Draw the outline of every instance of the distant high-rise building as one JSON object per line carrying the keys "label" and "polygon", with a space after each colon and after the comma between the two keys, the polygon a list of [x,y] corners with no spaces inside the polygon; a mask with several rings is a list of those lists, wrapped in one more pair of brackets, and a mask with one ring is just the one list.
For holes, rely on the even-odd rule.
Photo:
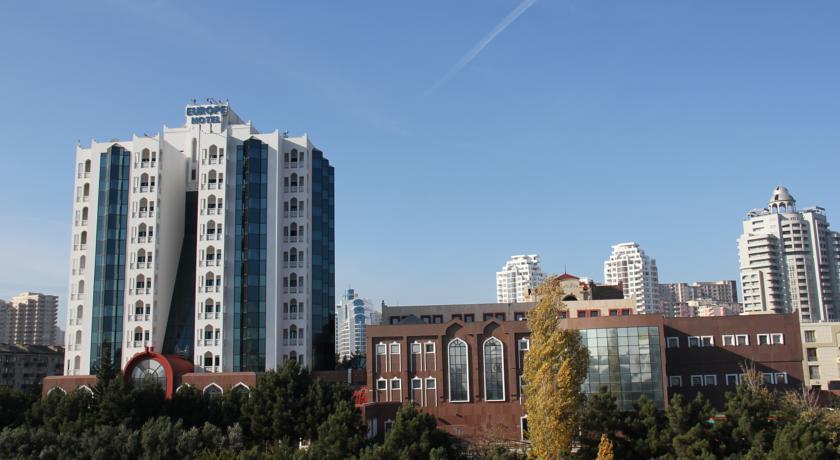
{"label": "distant high-rise building", "polygon": [[12,298],[10,302],[0,301],[0,343],[8,343],[22,345],[37,345],[50,346],[61,343],[62,337],[57,325],[58,300],[57,296],[31,292],[24,292]]}
{"label": "distant high-rise building", "polygon": [[365,355],[366,326],[381,324],[381,313],[369,299],[360,298],[353,289],[347,289],[341,303],[336,306],[335,337],[335,352],[339,360],[358,354]]}
{"label": "distant high-rise building", "polygon": [[496,273],[497,297],[497,302],[502,303],[525,302],[531,291],[544,281],[545,276],[540,266],[539,255],[516,255],[507,261],[500,271]]}
{"label": "distant high-rise building", "polygon": [[662,312],[668,316],[679,316],[673,308],[678,304],[696,300],[712,301],[718,303],[734,304],[738,302],[737,288],[737,284],[735,280],[719,280],[721,281],[686,283],[684,282],[659,284],[660,298],[660,303],[662,306]]}
{"label": "distant high-rise building", "polygon": [[[278,130],[260,133],[249,121],[244,121],[224,102],[208,100],[208,104],[190,104],[186,108],[184,125],[164,128],[162,133],[102,142],[92,141],[89,147],[77,146],[76,155],[66,361],[66,374],[92,374],[104,352],[124,368],[131,358],[149,350],[190,360],[197,372],[261,372],[293,359],[313,369],[334,368],[334,169],[306,135],[292,138]],[[136,369],[154,363],[141,362]]]}
{"label": "distant high-rise building", "polygon": [[605,284],[612,285],[622,284],[625,298],[635,297],[636,303],[636,309],[639,314],[651,314],[660,313],[658,273],[655,260],[647,256],[637,243],[631,242],[612,246],[612,253],[609,259],[604,262],[604,270]]}
{"label": "distant high-rise building", "polygon": [[795,199],[785,187],[778,186],[774,190],[766,208],[749,211],[743,225],[743,235],[738,239],[742,293],[745,313],[775,312],[780,313],[798,311],[802,322],[836,321],[840,317],[837,310],[840,303],[840,234],[830,231],[824,208],[812,207],[797,212]]}

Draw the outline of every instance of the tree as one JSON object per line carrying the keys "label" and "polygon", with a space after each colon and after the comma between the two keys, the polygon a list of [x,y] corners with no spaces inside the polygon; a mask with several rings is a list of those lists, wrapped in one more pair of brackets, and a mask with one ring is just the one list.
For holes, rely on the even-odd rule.
{"label": "tree", "polygon": [[724,412],[725,419],[720,425],[718,432],[725,448],[723,453],[729,455],[746,455],[756,458],[764,458],[772,445],[775,432],[774,422],[770,418],[779,407],[774,396],[763,384],[762,374],[753,369],[745,369],[744,376],[735,393],[727,393],[726,408]]}
{"label": "tree", "polygon": [[624,415],[618,409],[615,396],[610,393],[606,386],[602,386],[597,393],[593,393],[585,396],[585,400],[580,419],[580,436],[578,442],[579,448],[576,456],[586,459],[596,458],[602,434],[614,437],[617,433],[624,430]]}
{"label": "tree", "polygon": [[37,398],[37,396],[31,393],[27,393],[4,386],[0,385],[0,429],[9,426],[15,426],[24,422],[26,409],[30,407]]}
{"label": "tree", "polygon": [[673,397],[666,413],[667,423],[667,434],[671,439],[671,444],[673,451],[677,458],[696,458],[711,459],[715,458],[712,441],[714,437],[713,426],[708,422],[714,416],[714,410],[702,394],[698,393],[694,400],[687,402],[683,396],[678,394]]}
{"label": "tree", "polygon": [[588,352],[581,342],[580,333],[576,330],[565,329],[560,327],[561,313],[567,309],[561,300],[563,295],[562,289],[552,275],[537,290],[538,302],[535,308],[529,311],[527,319],[531,334],[531,347],[525,358],[524,379],[525,406],[529,422],[529,434],[535,456],[546,459],[553,458],[570,452],[572,441],[579,425],[579,409],[583,401],[580,387],[586,375],[588,363]]}
{"label": "tree", "polygon": [[832,426],[821,410],[816,410],[804,414],[797,420],[787,424],[784,428],[779,431],[774,440],[772,449],[767,458],[771,460],[786,460],[790,459],[813,460],[826,460],[840,458],[840,447],[834,438],[840,430],[840,426]]}
{"label": "tree", "polygon": [[365,443],[366,428],[363,424],[359,413],[349,401],[339,401],[334,413],[329,416],[318,428],[318,439],[310,446],[309,453],[310,458],[321,460],[343,460],[349,458],[359,452]]}
{"label": "tree", "polygon": [[666,454],[671,451],[671,436],[667,429],[667,420],[665,415],[653,401],[642,395],[638,402],[634,404],[634,410],[625,415],[625,421],[622,429],[625,439],[616,440],[616,453],[619,458],[636,458],[641,459],[656,458]]}
{"label": "tree", "polygon": [[398,410],[394,425],[386,435],[382,444],[365,449],[359,457],[363,460],[418,460],[451,459],[456,457],[447,434],[436,427],[435,418],[429,414],[417,411],[413,404],[407,402]]}
{"label": "tree", "polygon": [[602,434],[600,440],[598,449],[597,460],[613,460],[614,458],[613,444],[607,434]]}

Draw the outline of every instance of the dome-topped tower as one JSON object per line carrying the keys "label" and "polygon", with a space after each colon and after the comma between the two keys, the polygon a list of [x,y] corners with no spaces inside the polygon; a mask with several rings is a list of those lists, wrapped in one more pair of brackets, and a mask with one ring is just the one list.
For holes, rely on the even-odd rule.
{"label": "dome-topped tower", "polygon": [[786,187],[782,186],[776,186],[768,204],[768,210],[772,213],[776,213],[795,212],[795,200]]}

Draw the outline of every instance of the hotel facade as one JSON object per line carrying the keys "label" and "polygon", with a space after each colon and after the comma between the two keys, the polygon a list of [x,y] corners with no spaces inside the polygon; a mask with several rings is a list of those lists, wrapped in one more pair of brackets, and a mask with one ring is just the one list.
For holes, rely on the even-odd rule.
{"label": "hotel facade", "polygon": [[152,351],[191,362],[196,372],[261,372],[294,359],[313,369],[333,366],[334,250],[334,170],[321,151],[312,144],[308,136],[290,137],[278,131],[261,133],[248,121],[243,121],[227,103],[186,106],[184,126],[164,129],[162,134],[103,142],[92,140],[89,147],[77,146],[74,196],[65,375],[92,375],[105,352],[124,368],[135,355]]}

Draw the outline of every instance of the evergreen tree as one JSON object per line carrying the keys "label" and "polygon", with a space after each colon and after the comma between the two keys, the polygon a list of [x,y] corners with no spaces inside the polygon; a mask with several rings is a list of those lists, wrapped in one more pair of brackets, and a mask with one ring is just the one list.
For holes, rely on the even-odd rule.
{"label": "evergreen tree", "polygon": [[767,458],[771,460],[791,460],[795,459],[808,460],[827,460],[840,458],[840,446],[837,442],[836,437],[840,431],[840,425],[833,426],[826,418],[823,411],[818,410],[803,414],[798,420],[787,424],[784,428],[779,431],[774,440],[772,449]]}
{"label": "evergreen tree", "polygon": [[620,442],[616,442],[616,453],[619,458],[635,458],[642,459],[655,458],[667,454],[671,449],[671,439],[667,429],[667,420],[665,414],[658,407],[655,402],[643,395],[634,406],[634,411],[626,414],[623,428],[624,438]]}
{"label": "evergreen tree", "polygon": [[569,453],[579,425],[579,410],[583,401],[580,386],[585,378],[588,364],[588,353],[581,340],[579,331],[560,327],[561,312],[567,310],[562,301],[563,291],[552,275],[537,289],[538,301],[536,307],[528,312],[527,320],[531,331],[531,347],[525,358],[524,377],[526,385],[523,389],[526,397],[525,406],[529,422],[529,435],[535,455],[540,458],[552,458]]}
{"label": "evergreen tree", "polygon": [[709,422],[714,415],[714,410],[707,400],[699,392],[694,400],[687,402],[683,396],[678,394],[673,397],[666,413],[667,423],[667,432],[670,436],[672,449],[677,458],[691,458],[714,459],[715,445],[713,445],[714,434],[712,426]]}
{"label": "evergreen tree", "polygon": [[25,422],[25,415],[26,411],[34,402],[38,398],[35,394],[12,389],[6,386],[0,385],[0,429],[9,426],[16,426]]}
{"label": "evergreen tree", "polygon": [[318,460],[342,460],[354,457],[359,453],[365,443],[366,428],[362,422],[359,412],[353,406],[350,401],[345,400],[338,403],[335,412],[328,417],[326,421],[319,426],[317,440],[311,446],[309,450],[309,457]]}
{"label": "evergreen tree", "polygon": [[606,387],[602,386],[597,393],[593,393],[585,396],[585,402],[581,413],[580,436],[578,441],[579,449],[576,456],[585,459],[591,459],[597,456],[602,434],[614,437],[618,433],[625,430],[624,423],[624,415],[618,409],[615,396],[611,394]]}
{"label": "evergreen tree", "polygon": [[446,433],[436,428],[435,418],[429,414],[417,411],[411,403],[405,403],[397,413],[394,425],[386,435],[383,443],[364,450],[360,458],[364,460],[414,460],[453,459],[456,455],[452,449],[450,439]]}
{"label": "evergreen tree", "polygon": [[242,412],[248,423],[247,429],[256,441],[273,443],[284,439],[287,444],[295,446],[305,438],[307,431],[304,420],[309,410],[307,396],[312,380],[306,369],[301,369],[295,361],[289,361],[280,371],[270,370],[261,375],[247,402],[242,406]]}
{"label": "evergreen tree", "polygon": [[770,418],[779,407],[776,401],[776,397],[764,386],[761,374],[754,370],[745,370],[742,383],[737,386],[735,393],[727,393],[726,408],[724,412],[725,419],[719,426],[718,432],[724,447],[724,454],[731,455],[748,455],[755,458],[761,458],[765,456],[772,446],[775,429],[774,422]]}

